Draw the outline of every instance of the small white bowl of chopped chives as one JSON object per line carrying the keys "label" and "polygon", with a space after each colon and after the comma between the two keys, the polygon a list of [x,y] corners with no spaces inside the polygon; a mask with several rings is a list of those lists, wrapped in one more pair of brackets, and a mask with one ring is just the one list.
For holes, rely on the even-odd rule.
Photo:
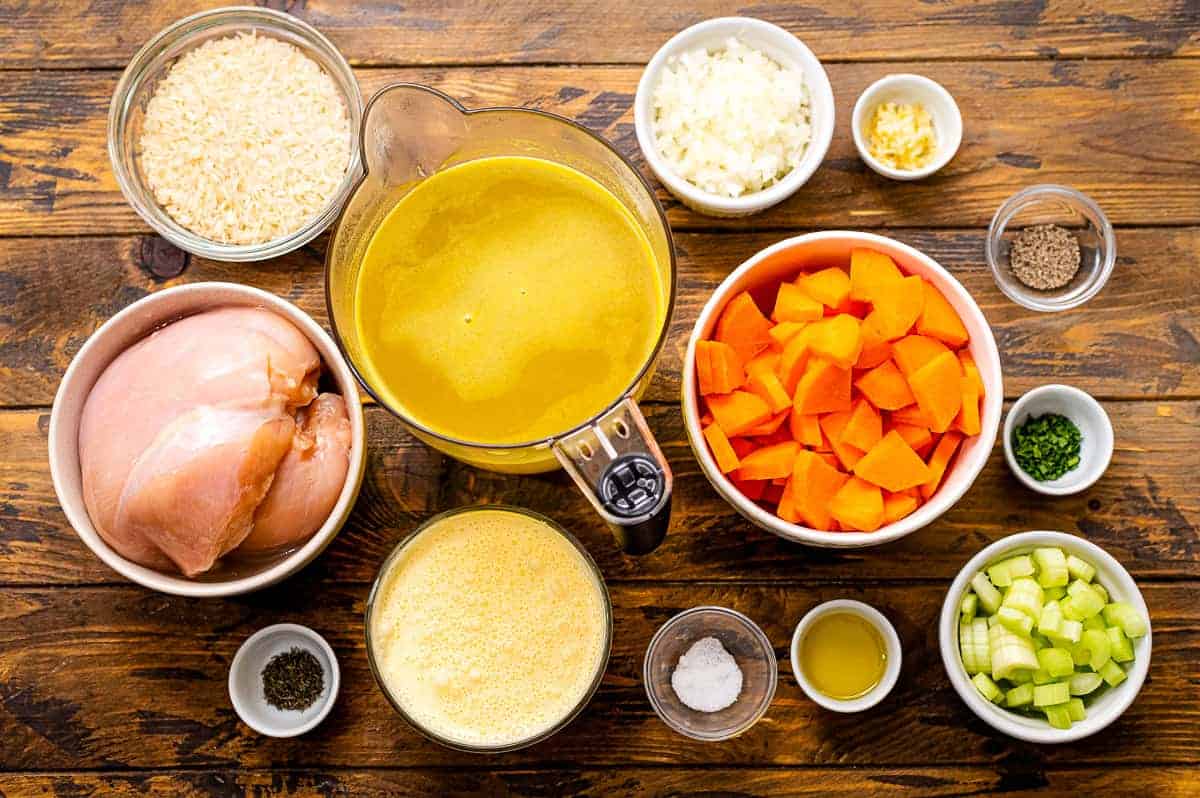
{"label": "small white bowl of chopped chives", "polygon": [[961,143],[963,126],[960,110],[951,94],[937,82],[917,74],[890,74],[870,85],[858,98],[852,114],[852,130],[854,142],[862,160],[875,172],[892,180],[911,181],[928,177],[943,168],[955,155]]}
{"label": "small white bowl of chopped chives", "polygon": [[719,217],[738,217],[760,212],[788,198],[807,182],[823,160],[832,139],[835,113],[831,84],[817,57],[797,37],[776,25],[751,17],[714,18],[692,26],[673,37],[651,58],[638,85],[634,106],[636,136],[646,161],[660,182],[681,202],[699,213]]}
{"label": "small white bowl of chopped chives", "polygon": [[1082,390],[1067,385],[1051,384],[1033,389],[1018,399],[1009,411],[1003,426],[1003,447],[1007,463],[1014,476],[1030,489],[1046,495],[1063,496],[1081,492],[1095,483],[1108,468],[1114,449],[1114,435],[1110,419],[1098,401]]}
{"label": "small white bowl of chopped chives", "polygon": [[1151,655],[1150,615],[1136,583],[1121,564],[1103,550],[1086,540],[1061,532],[1037,531],[1015,534],[990,545],[973,557],[955,580],[943,604],[939,626],[939,641],[944,666],[956,691],[972,711],[992,727],[1011,736],[1034,743],[1061,743],[1082,739],[1107,727],[1133,703],[1146,677]]}

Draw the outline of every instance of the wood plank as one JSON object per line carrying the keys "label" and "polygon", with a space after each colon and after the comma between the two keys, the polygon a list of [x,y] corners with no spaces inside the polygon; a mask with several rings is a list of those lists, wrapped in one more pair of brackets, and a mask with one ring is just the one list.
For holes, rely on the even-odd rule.
{"label": "wood plank", "polygon": [[[898,766],[964,764],[1000,766],[1015,761],[1078,766],[1144,763],[1183,764],[1200,760],[1200,706],[1191,698],[1200,675],[1200,582],[1143,586],[1156,634],[1151,675],[1133,706],[1106,733],[1077,744],[1035,747],[1007,739],[973,716],[947,682],[938,652],[935,623],[945,593],[943,584],[901,587],[788,585],[609,585],[614,607],[614,646],[605,679],[590,707],[565,731],[532,749],[487,759],[446,750],[409,730],[376,688],[366,663],[361,622],[366,587],[323,586],[318,595],[297,592],[293,583],[233,601],[185,601],[129,587],[0,591],[0,769],[228,767],[259,768],[288,761],[315,768],[354,766],[518,766],[554,762],[582,766],[639,765],[781,765]],[[701,603],[732,607],[758,621],[781,657],[779,687],[769,712],[754,729],[719,746],[691,741],[671,731],[651,711],[640,680],[644,650],[655,630],[676,612]],[[837,597],[855,597],[880,608],[894,623],[904,644],[903,671],[895,691],[871,712],[852,716],[824,712],[804,696],[791,675],[785,652],[794,623],[814,604]],[[238,721],[228,701],[226,673],[235,650],[254,629],[284,619],[308,625],[323,633],[339,656],[342,689],[336,707],[322,726],[301,738],[262,739]]]}
{"label": "wood plank", "polygon": [[[1000,203],[1018,189],[1034,183],[1053,182],[1073,186],[1095,198],[1116,225],[1200,222],[1200,163],[1193,157],[1200,130],[1195,87],[1200,84],[1200,59],[1067,62],[959,62],[829,65],[839,121],[824,165],[798,194],[775,208],[746,220],[716,220],[696,215],[659,191],[675,227],[959,227],[986,226]],[[8,72],[0,92],[0,234],[49,235],[137,232],[146,228],[124,201],[112,176],[105,148],[107,107],[118,76],[114,72]],[[369,69],[358,71],[361,88],[368,95],[389,82],[404,80],[435,85],[472,106],[527,105],[567,115],[603,134],[644,169],[633,130],[631,107],[640,70],[634,67],[566,67]],[[874,79],[894,71],[918,71],[943,83],[957,98],[966,120],[963,144],[955,160],[934,178],[904,185],[876,176],[858,159],[847,125],[856,96]]]}
{"label": "wood plank", "polygon": [[[1055,314],[1034,314],[1014,304],[998,291],[983,260],[984,234],[978,231],[883,231],[925,251],[953,272],[977,300],[991,324],[1001,350],[1007,395],[1013,397],[1047,381],[1068,382],[1101,397],[1192,397],[1200,395],[1200,307],[1183,287],[1190,283],[1200,245],[1200,228],[1122,229],[1118,234],[1119,264],[1108,286],[1083,309]],[[81,239],[0,239],[0,375],[0,406],[48,405],[71,358],[95,329],[118,310],[152,291],[189,281],[222,280],[248,283],[289,298],[324,324],[323,239],[287,257],[259,264],[230,264],[194,259],[179,278],[157,277],[178,267],[152,237],[90,237]],[[670,337],[648,396],[656,401],[678,401],[683,352],[696,318],[715,287],[739,262],[790,233],[748,234],[683,233],[676,236],[679,267],[678,296]],[[59,270],[69,270],[70,280],[47,279]]]}
{"label": "wood plank", "polygon": [[56,798],[102,794],[114,798],[210,798],[214,795],[252,795],[258,798],[351,795],[363,798],[488,795],[620,796],[718,794],[745,796],[910,796],[915,789],[925,796],[954,796],[999,793],[1015,797],[1043,794],[1120,794],[1135,784],[1147,794],[1167,798],[1194,795],[1200,787],[1195,767],[1120,768],[1116,766],[1060,769],[1015,764],[994,768],[747,768],[727,769],[651,768],[523,770],[297,770],[250,771],[242,770],[87,772],[0,774],[0,792],[13,796]]}
{"label": "wood plank", "polygon": [[[398,422],[379,407],[368,410],[369,459],[367,477],[348,525],[317,561],[288,582],[302,596],[332,583],[368,583],[393,545],[430,515],[459,506],[500,501],[532,508],[558,520],[585,542],[607,578],[614,580],[787,580],[799,578],[827,581],[951,579],[975,551],[1007,534],[1028,529],[1060,529],[1083,535],[1109,551],[1139,579],[1200,577],[1200,498],[1194,488],[1195,474],[1200,473],[1200,402],[1108,404],[1118,446],[1112,464],[1102,480],[1084,494],[1052,500],[1028,492],[1008,471],[999,447],[970,492],[949,513],[924,530],[882,548],[839,553],[791,544],[744,521],[721,499],[702,474],[688,446],[676,406],[658,405],[647,408],[650,422],[672,464],[675,480],[672,528],[660,550],[637,559],[619,554],[608,532],[585,499],[562,473],[535,477],[507,476],[475,470],[432,451],[403,432]],[[0,450],[6,453],[0,468],[0,584],[124,583],[92,555],[67,526],[51,486],[45,458],[45,412],[33,411],[0,412]]]}

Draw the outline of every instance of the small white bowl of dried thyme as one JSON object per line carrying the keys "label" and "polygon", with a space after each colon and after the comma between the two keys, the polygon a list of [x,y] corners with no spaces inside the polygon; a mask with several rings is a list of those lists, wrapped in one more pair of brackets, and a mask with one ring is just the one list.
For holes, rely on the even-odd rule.
{"label": "small white bowl of dried thyme", "polygon": [[1028,187],[1018,192],[1001,205],[992,220],[986,242],[986,257],[997,285],[1004,294],[1020,305],[1040,312],[1053,312],[1078,307],[1099,293],[1113,271],[1116,258],[1115,233],[1105,214],[1093,200],[1078,191],[1061,185],[1045,184]]}

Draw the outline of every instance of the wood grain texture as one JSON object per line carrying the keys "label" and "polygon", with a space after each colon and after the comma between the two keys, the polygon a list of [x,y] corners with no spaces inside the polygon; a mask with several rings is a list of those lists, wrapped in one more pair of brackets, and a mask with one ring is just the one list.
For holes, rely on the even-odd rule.
{"label": "wood grain texture", "polygon": [[[906,227],[985,227],[1000,204],[1015,191],[1033,183],[1064,183],[1087,193],[1102,206],[1114,225],[1200,223],[1200,116],[1196,112],[1200,59],[1064,62],[960,62],[829,65],[839,120],[824,164],[801,191],[779,206],[749,219],[717,220],[696,215],[658,190],[675,228]],[[9,72],[0,86],[0,235],[51,235],[135,232],[147,229],[120,195],[105,151],[107,106],[119,75],[112,72]],[[647,174],[634,135],[632,105],[640,68],[593,66],[589,67],[537,67],[368,69],[357,72],[364,95],[398,79],[438,86],[470,107],[523,104],[564,114],[603,134]],[[860,92],[878,77],[894,71],[918,71],[942,83],[958,99],[965,121],[963,144],[956,158],[933,178],[901,185],[872,173],[858,158],[849,129],[852,106]]]}
{"label": "wood grain texture", "polygon": [[[798,765],[879,766],[1061,764],[1076,766],[1136,763],[1186,764],[1200,759],[1199,710],[1190,697],[1200,676],[1200,582],[1142,586],[1155,631],[1152,671],[1137,700],[1106,733],[1077,744],[1038,747],[1005,738],[971,714],[947,681],[938,651],[936,621],[945,593],[945,585],[873,586],[667,584],[611,583],[615,640],[604,682],[588,709],[560,734],[530,749],[481,760],[422,739],[406,727],[375,686],[366,661],[361,620],[367,586],[322,585],[320,602],[311,601],[294,581],[251,596],[228,601],[195,601],[153,594],[135,587],[60,589],[0,589],[0,739],[0,769],[227,767],[261,768],[280,763],[304,763],[307,767],[468,765],[498,768],[545,763],[572,763],[575,767],[657,765]],[[779,686],[769,712],[752,730],[719,746],[691,741],[670,730],[652,713],[641,683],[642,658],[653,632],[673,614],[697,604],[713,604],[741,610],[761,625],[781,660]],[[258,627],[283,619],[308,625],[322,633],[339,655],[342,688],[334,710],[321,726],[299,739],[265,739],[240,723],[227,700],[227,668],[240,642]],[[790,674],[786,651],[792,628],[808,608],[834,597],[860,598],[890,617],[905,645],[902,673],[893,693],[869,713],[851,716],[825,712],[804,696]]]}
{"label": "wood grain texture", "polygon": [[[563,474],[529,477],[499,475],[464,466],[416,442],[380,407],[368,409],[369,460],[366,479],[350,522],[319,559],[288,582],[301,595],[317,594],[328,585],[369,582],[392,546],[425,519],[438,512],[467,504],[501,502],[525,506],[555,518],[581,537],[609,580],[815,580],[853,584],[859,581],[952,579],[970,556],[995,539],[1026,529],[1059,529],[1084,535],[1113,554],[1138,578],[1195,578],[1200,576],[1200,501],[1193,483],[1200,470],[1200,402],[1125,402],[1109,404],[1118,447],[1112,463],[1099,484],[1079,495],[1049,501],[1026,490],[1009,473],[998,448],[974,486],[951,511],[926,529],[882,548],[838,553],[791,544],[742,520],[709,484],[688,447],[677,405],[648,406],[649,420],[676,474],[672,526],[664,544],[652,555],[639,558],[622,556],[587,502]],[[45,411],[0,412],[0,525],[0,584],[40,584],[125,583],[87,550],[68,526],[55,497],[45,462]]]}
{"label": "wood grain texture", "polygon": [[[1108,0],[1104,3],[1050,2],[977,3],[965,0],[918,4],[899,0],[869,0],[841,8],[836,4],[736,3],[717,0],[631,6],[618,0],[567,0],[550,4],[524,0],[389,3],[346,0],[272,0],[258,4],[284,9],[321,29],[353,63],[385,65],[441,63],[552,62],[645,62],[658,47],[681,28],[710,17],[735,14],[759,17],[780,24],[807,42],[822,59],[861,60],[1040,57],[1190,55],[1200,52],[1200,12],[1187,0]],[[159,29],[192,12],[224,4],[218,0],[168,0],[147,5],[129,0],[90,4],[85,7],[49,0],[0,5],[0,45],[10,66],[47,68],[120,67]]]}
{"label": "wood grain texture", "polygon": [[532,798],[606,795],[618,798],[637,796],[716,795],[757,796],[828,796],[848,798],[909,795],[954,796],[1000,793],[1016,798],[1041,794],[1122,794],[1134,781],[1145,794],[1161,798],[1193,796],[1200,787],[1198,770],[1188,767],[1161,767],[1137,771],[1115,766],[1058,769],[1018,763],[992,768],[742,768],[726,770],[683,768],[655,769],[640,767],[598,770],[567,768],[552,770],[403,769],[399,770],[298,770],[250,771],[244,770],[81,772],[0,775],[0,794],[13,798],[72,798],[101,795],[117,798],[210,798],[214,795],[265,798],[356,796],[360,798],[512,795]]}
{"label": "wood grain texture", "polygon": [[[1101,397],[1194,397],[1200,395],[1200,305],[1185,287],[1192,283],[1200,244],[1200,227],[1119,230],[1117,268],[1106,288],[1082,309],[1054,314],[1033,314],[1000,294],[983,259],[983,231],[883,231],[930,254],[952,272],[978,302],[991,325],[1001,351],[1006,394],[1011,398],[1045,382],[1068,382]],[[258,264],[225,264],[194,258],[177,279],[159,277],[179,265],[155,246],[161,238],[132,236],[116,237],[0,239],[0,406],[48,405],[71,358],[96,328],[120,309],[152,291],[189,281],[222,280],[249,283],[286,297],[326,325],[323,279],[323,238],[287,257]],[[678,297],[669,340],[647,398],[660,401],[678,401],[683,352],[697,315],[719,282],[747,257],[793,233],[776,232],[748,234],[683,233],[675,236],[679,267]],[[68,270],[70,280],[47,277]]]}

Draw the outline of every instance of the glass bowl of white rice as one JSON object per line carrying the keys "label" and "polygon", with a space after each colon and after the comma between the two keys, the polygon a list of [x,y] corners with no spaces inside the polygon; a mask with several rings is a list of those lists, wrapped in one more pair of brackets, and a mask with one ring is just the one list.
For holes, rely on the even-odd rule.
{"label": "glass bowl of white rice", "polygon": [[727,17],[712,19],[687,28],[668,41],[651,59],[640,80],[634,104],[636,134],[645,159],[661,183],[682,203],[700,213],[723,218],[755,214],[784,200],[806,183],[823,160],[831,142],[834,125],[834,102],[829,80],[817,57],[798,38],[776,25],[755,18]]}
{"label": "glass bowl of white rice", "polygon": [[290,15],[264,8],[230,7],[190,15],[161,30],[133,58],[118,83],[109,109],[108,150],[114,172],[125,198],[144,221],[171,243],[197,256],[226,261],[258,261],[281,255],[310,242],[334,221],[361,173],[358,153],[363,101],[351,67],[330,41],[310,25]]}

